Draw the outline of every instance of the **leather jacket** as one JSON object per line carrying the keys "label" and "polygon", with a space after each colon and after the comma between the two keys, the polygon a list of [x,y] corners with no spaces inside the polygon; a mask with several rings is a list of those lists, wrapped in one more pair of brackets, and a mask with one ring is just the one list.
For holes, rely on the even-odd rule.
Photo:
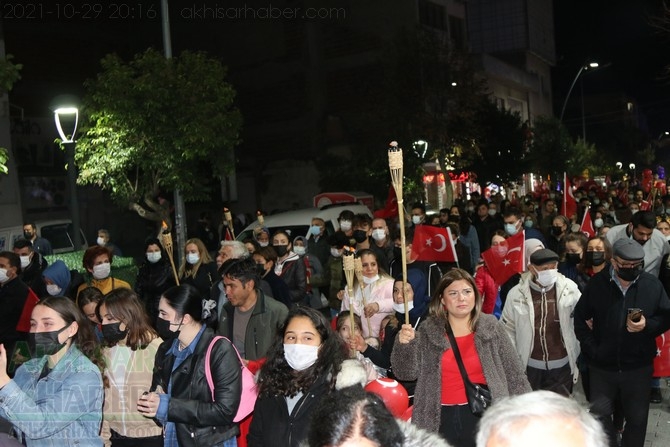
{"label": "leather jacket", "polygon": [[231,344],[225,340],[217,341],[211,353],[210,366],[215,388],[215,402],[212,402],[211,393],[206,380],[204,362],[207,349],[214,336],[214,332],[208,328],[203,333],[193,353],[173,373],[174,355],[167,354],[174,341],[169,340],[162,343],[157,352],[151,389],[154,392],[159,385],[166,391],[171,380],[171,397],[168,409],[168,420],[175,423],[179,445],[183,447],[197,447],[218,445],[231,437],[239,435],[239,426],[232,421],[237,412],[240,401],[242,386],[241,365]]}

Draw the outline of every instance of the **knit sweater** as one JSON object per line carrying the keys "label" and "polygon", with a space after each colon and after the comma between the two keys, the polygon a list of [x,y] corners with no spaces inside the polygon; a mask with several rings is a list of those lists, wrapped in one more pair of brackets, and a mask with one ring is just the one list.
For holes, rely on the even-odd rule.
{"label": "knit sweater", "polygon": [[[450,346],[445,330],[445,321],[431,315],[419,328],[414,339],[409,344],[401,344],[397,339],[390,359],[394,373],[400,380],[417,380],[414,402],[413,423],[422,428],[437,432],[440,425],[441,401],[441,392],[442,386],[440,368],[442,355]],[[519,358],[501,324],[491,315],[481,314],[475,332],[475,344],[487,384],[491,392],[494,403],[502,397],[520,394],[531,391],[525,372]]]}

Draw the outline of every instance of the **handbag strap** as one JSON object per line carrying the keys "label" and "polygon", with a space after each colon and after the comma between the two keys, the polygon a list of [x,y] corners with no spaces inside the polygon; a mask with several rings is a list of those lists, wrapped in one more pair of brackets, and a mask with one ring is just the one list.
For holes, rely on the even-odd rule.
{"label": "handbag strap", "polygon": [[468,376],[462,360],[459,349],[452,330],[449,324],[447,322],[446,327],[446,331],[458,366],[460,371],[461,376],[466,387],[472,384]]}
{"label": "handbag strap", "polygon": [[211,370],[211,365],[210,361],[212,349],[215,344],[219,339],[223,339],[229,342],[235,351],[237,355],[243,369],[245,368],[244,362],[239,352],[233,343],[226,337],[218,335],[214,337],[210,343],[206,352],[205,361],[205,374],[206,378],[211,394],[213,403],[215,401],[214,392],[215,391],[214,386]]}

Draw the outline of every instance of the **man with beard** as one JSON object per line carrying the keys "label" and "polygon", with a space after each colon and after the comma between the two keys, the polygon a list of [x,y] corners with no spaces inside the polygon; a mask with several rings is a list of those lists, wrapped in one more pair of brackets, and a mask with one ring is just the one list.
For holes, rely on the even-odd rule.
{"label": "man with beard", "polygon": [[632,239],[642,246],[644,253],[644,270],[658,278],[662,268],[666,268],[667,261],[666,257],[670,254],[670,246],[661,232],[656,229],[656,219],[653,211],[639,211],[633,215],[630,223],[615,226],[607,232],[607,239],[613,244],[619,239]]}

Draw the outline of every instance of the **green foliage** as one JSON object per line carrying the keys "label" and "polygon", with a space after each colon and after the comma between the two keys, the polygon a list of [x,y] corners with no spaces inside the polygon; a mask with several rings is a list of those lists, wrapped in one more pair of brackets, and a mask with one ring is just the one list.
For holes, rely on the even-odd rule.
{"label": "green foliage", "polygon": [[569,161],[574,151],[574,145],[568,132],[558,119],[553,117],[538,117],[535,121],[535,125],[533,131],[533,141],[526,158],[529,170],[538,174],[545,176],[550,175],[554,178],[560,178],[563,172],[567,172],[571,168],[569,174],[575,174],[571,169],[576,169],[576,166],[569,166]]}
{"label": "green foliage", "polygon": [[152,208],[152,201],[159,193],[180,189],[185,200],[200,200],[209,198],[209,181],[229,171],[234,163],[233,149],[239,142],[239,133],[242,122],[241,114],[233,105],[235,94],[233,87],[225,81],[226,71],[220,62],[201,53],[183,52],[180,56],[168,60],[155,50],[150,49],[126,63],[115,55],[109,55],[102,59],[102,71],[96,78],[86,81],[87,94],[81,114],[86,120],[83,129],[83,136],[77,142],[75,159],[80,171],[78,180],[79,184],[92,184],[110,192],[111,196],[117,203],[131,207],[144,216],[138,205],[142,200]]}
{"label": "green foliage", "polygon": [[[21,78],[20,71],[22,69],[22,65],[12,63],[13,55],[7,54],[4,58],[0,58],[0,93],[6,93],[11,90],[15,82]],[[9,158],[9,153],[6,148],[0,147],[0,172],[6,174],[8,173],[7,162]]]}
{"label": "green foliage", "polygon": [[0,58],[0,88],[3,93],[9,92],[12,88],[15,82],[21,79],[20,72],[22,68],[22,64],[16,64],[12,63],[13,56],[11,54],[7,54],[4,58]]}

